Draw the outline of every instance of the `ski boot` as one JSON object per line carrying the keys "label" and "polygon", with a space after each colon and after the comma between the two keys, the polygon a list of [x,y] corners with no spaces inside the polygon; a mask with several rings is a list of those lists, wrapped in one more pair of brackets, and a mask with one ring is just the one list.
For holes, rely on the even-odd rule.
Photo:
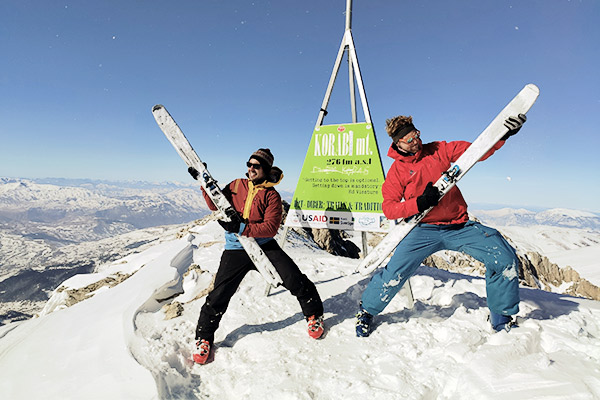
{"label": "ski boot", "polygon": [[356,315],[357,320],[356,323],[356,333],[357,337],[368,337],[372,330],[372,322],[373,316],[363,308],[361,303],[359,311]]}
{"label": "ski boot", "polygon": [[518,327],[517,320],[512,318],[512,316],[508,316],[495,313],[491,311],[490,312],[489,320],[491,324],[493,329],[497,332],[503,331],[504,330],[508,332],[510,331],[512,327]]}
{"label": "ski boot", "polygon": [[209,356],[211,348],[210,342],[204,339],[200,339],[195,342],[195,347],[192,353],[192,358],[195,363],[203,365],[207,363]]}
{"label": "ski boot", "polygon": [[318,339],[323,335],[324,331],[323,316],[318,316],[313,315],[307,318],[308,324],[308,333],[311,338]]}

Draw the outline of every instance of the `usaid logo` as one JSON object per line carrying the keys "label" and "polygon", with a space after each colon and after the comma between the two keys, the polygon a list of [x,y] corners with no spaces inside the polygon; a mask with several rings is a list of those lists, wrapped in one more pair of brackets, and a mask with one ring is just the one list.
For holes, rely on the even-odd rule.
{"label": "usaid logo", "polygon": [[303,215],[301,216],[302,222],[321,222],[326,223],[327,221],[327,216],[323,215]]}

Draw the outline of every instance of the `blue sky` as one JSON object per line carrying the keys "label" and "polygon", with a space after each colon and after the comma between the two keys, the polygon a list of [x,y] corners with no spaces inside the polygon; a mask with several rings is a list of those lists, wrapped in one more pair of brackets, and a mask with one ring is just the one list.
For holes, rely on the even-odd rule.
{"label": "blue sky", "polygon": [[[167,107],[219,181],[224,183],[245,173],[245,160],[258,147],[270,147],[286,176],[280,188],[294,190],[344,30],[346,0],[204,1],[105,0],[101,1],[3,0],[0,6],[0,120],[0,176],[36,178],[51,177],[190,182],[184,165],[161,133],[150,114],[153,104],[160,103]],[[597,183],[600,113],[599,42],[600,1],[592,0],[458,0],[404,1],[354,0],[352,31],[385,171],[389,168],[384,120],[397,114],[412,115],[425,140],[473,140],[514,95],[528,82],[540,86],[541,94],[523,130],[489,160],[476,166],[459,185],[469,203],[487,203],[539,207],[564,207],[600,212],[600,189]],[[351,122],[346,68],[342,68],[330,104],[326,124]]]}

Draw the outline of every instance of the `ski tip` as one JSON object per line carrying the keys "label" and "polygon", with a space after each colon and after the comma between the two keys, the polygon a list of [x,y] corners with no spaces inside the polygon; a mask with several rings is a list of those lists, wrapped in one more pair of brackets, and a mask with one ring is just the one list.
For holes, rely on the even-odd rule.
{"label": "ski tip", "polygon": [[530,83],[531,84],[526,85],[527,88],[533,91],[538,94],[539,94],[540,91],[538,87],[534,84]]}
{"label": "ski tip", "polygon": [[156,104],[158,105],[154,105],[152,109],[152,112],[154,112],[162,108],[164,108],[164,106],[160,104]]}

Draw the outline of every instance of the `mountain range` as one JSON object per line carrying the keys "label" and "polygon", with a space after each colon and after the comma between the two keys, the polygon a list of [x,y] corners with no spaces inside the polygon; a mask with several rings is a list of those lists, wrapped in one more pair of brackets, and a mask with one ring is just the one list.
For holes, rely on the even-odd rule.
{"label": "mountain range", "polygon": [[0,178],[0,240],[2,244],[0,251],[0,277],[15,267],[32,267],[41,266],[53,260],[52,254],[65,246],[96,241],[138,230],[158,226],[184,223],[209,214],[198,185],[115,183],[96,181],[73,181],[57,180],[53,183],[22,179]]}
{"label": "mountain range", "polygon": [[521,208],[517,209],[509,208],[504,208],[495,210],[471,210],[470,212],[475,215],[484,222],[495,225],[504,226],[523,226],[544,225],[548,226],[572,228],[597,230],[600,231],[600,215],[584,211],[559,208],[545,210],[540,212],[536,212]]}
{"label": "mountain range", "polygon": [[[50,293],[63,281],[76,274],[93,272],[101,265],[147,249],[176,234],[183,224],[201,218],[209,213],[198,185],[187,185],[175,183],[113,182],[86,180],[0,178],[0,320],[13,320],[31,317],[42,308]],[[571,266],[592,282],[600,282],[595,265],[588,254],[597,251],[600,240],[600,216],[591,213],[572,210],[556,209],[539,212],[506,208],[498,210],[472,210],[475,217],[490,225],[501,228],[514,244],[524,251],[534,251],[547,256],[562,267]],[[282,196],[292,199],[290,192]]]}

